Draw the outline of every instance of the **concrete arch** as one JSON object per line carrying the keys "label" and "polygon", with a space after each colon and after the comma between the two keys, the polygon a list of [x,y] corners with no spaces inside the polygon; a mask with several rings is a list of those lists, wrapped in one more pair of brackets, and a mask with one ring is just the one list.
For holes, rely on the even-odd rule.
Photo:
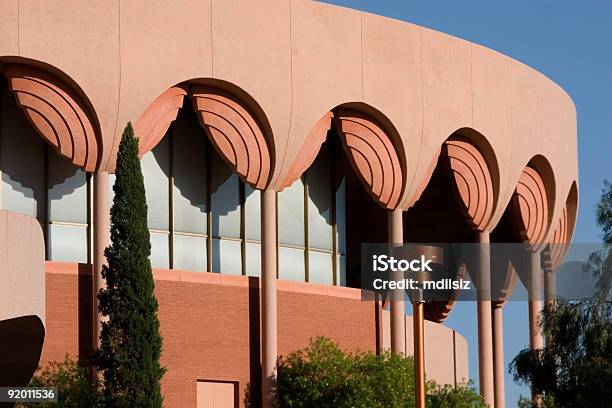
{"label": "concrete arch", "polygon": [[405,173],[406,169],[404,147],[398,132],[388,118],[378,110],[364,103],[347,103],[340,105],[324,115],[315,125],[306,138],[280,187],[282,189],[290,185],[306,171],[314,161],[321,146],[325,139],[330,128],[334,126],[340,135],[341,141],[350,163],[367,190],[376,202],[386,209],[394,209],[399,207],[406,186]]}
{"label": "concrete arch", "polygon": [[577,183],[574,181],[571,186],[564,206],[559,217],[554,225],[554,229],[550,239],[550,259],[552,270],[556,270],[562,263],[569,246],[574,229],[577,210],[578,197],[577,192]]}
{"label": "concrete arch", "polygon": [[174,86],[169,88],[156,98],[146,109],[134,124],[135,135],[139,138],[139,153],[141,157],[156,146],[164,136],[172,123],[176,119],[179,110],[183,105],[184,98],[188,93],[182,86]]}
{"label": "concrete arch", "polygon": [[49,65],[38,61],[15,57],[3,59],[2,73],[6,78],[17,102],[36,131],[46,142],[53,146],[58,153],[86,171],[92,172],[99,168],[103,149],[99,123],[95,111],[82,90],[68,75]]}
{"label": "concrete arch", "polygon": [[552,168],[546,159],[540,155],[535,155],[525,167],[519,179],[510,203],[517,224],[516,228],[524,242],[536,250],[542,247],[552,224],[552,218],[555,205],[555,180]]}
{"label": "concrete arch", "polygon": [[491,298],[494,307],[500,307],[504,305],[512,295],[519,280],[519,277],[511,258],[509,259],[505,258],[499,259],[494,259],[493,268],[497,268],[497,270],[505,270],[505,274],[499,275],[499,279],[492,279]]}
{"label": "concrete arch", "polygon": [[568,216],[568,225],[567,229],[566,242],[569,243],[573,236],[577,215],[579,202],[578,193],[578,186],[576,181],[574,180],[571,185],[570,190],[567,197],[566,204],[566,208]]}
{"label": "concrete arch", "polygon": [[457,197],[462,206],[463,211],[467,221],[476,231],[484,231],[489,228],[492,216],[496,208],[499,197],[499,188],[500,180],[498,164],[494,150],[483,135],[471,128],[461,128],[445,141],[442,147],[446,165],[453,180],[452,184]]}
{"label": "concrete arch", "polygon": [[269,124],[264,112],[253,98],[236,86],[224,81],[208,79],[186,81],[181,84],[169,88],[151,103],[139,118],[135,125],[136,134],[141,140],[140,154],[142,155],[153,148],[163,137],[171,124],[176,118],[186,96],[191,99],[194,111],[216,150],[237,174],[246,182],[258,189],[263,189],[268,186],[271,173],[274,167],[274,142]]}
{"label": "concrete arch", "polygon": [[293,162],[279,188],[280,191],[289,186],[301,176],[314,162],[319,151],[326,138],[328,132],[331,128],[334,115],[331,111],[321,117],[314,126],[305,138],[303,144],[298,152],[296,158]]}
{"label": "concrete arch", "polygon": [[[441,173],[446,184],[453,192],[448,198],[456,201],[458,210],[454,215],[466,229],[472,231],[488,231],[498,201],[500,180],[498,163],[495,152],[485,136],[472,128],[464,127],[455,131],[443,142],[420,183],[421,185],[411,199],[413,205],[423,198],[427,204],[431,199],[431,195],[422,196],[428,186],[433,189],[439,182]],[[433,321],[440,322],[446,319],[452,310],[456,296],[460,293],[457,289],[446,302],[436,302],[428,303],[426,307],[426,318]],[[469,268],[465,265],[459,265],[454,278],[458,279],[467,276]]]}

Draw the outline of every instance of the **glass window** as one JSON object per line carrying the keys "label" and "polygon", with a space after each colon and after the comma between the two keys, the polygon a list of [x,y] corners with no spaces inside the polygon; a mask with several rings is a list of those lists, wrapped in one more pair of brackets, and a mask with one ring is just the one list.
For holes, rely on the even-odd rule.
{"label": "glass window", "polygon": [[141,166],[144,180],[148,210],[148,224],[150,229],[165,231],[169,231],[169,150],[168,137],[164,137],[160,143],[151,151],[145,154],[141,161]]}
{"label": "glass window", "polygon": [[245,235],[247,240],[260,241],[261,239],[261,191],[254,189],[249,185],[245,183]]}
{"label": "glass window", "polygon": [[304,250],[284,247],[278,247],[278,264],[279,278],[283,279],[305,282],[305,273]]}
{"label": "glass window", "polygon": [[242,275],[242,268],[241,245],[240,241],[221,239],[212,239],[212,258],[213,272],[218,272],[226,274],[238,275]]}
{"label": "glass window", "polygon": [[249,276],[261,276],[261,245],[258,243],[246,242],[246,260],[245,258],[246,265],[246,274]]}
{"label": "glass window", "polygon": [[[344,255],[346,245],[345,240],[346,231],[345,218],[345,185],[344,178],[335,176],[342,170],[332,168],[338,164],[331,160],[329,149],[336,146],[325,143],[306,175],[278,194],[278,265],[280,278],[302,281],[307,277],[310,282],[325,284],[336,284],[346,285],[346,277]],[[306,219],[308,223],[308,241],[304,239]],[[305,252],[308,257],[308,272],[304,263]],[[306,204],[307,218],[305,214],[304,194],[307,190]]]}
{"label": "glass window", "polygon": [[49,148],[48,157],[48,192],[49,208],[50,212],[49,217],[52,222],[65,222],[87,224],[87,180],[86,173],[66,159],[61,157]]}
{"label": "glass window", "polygon": [[213,237],[240,238],[240,215],[239,198],[240,194],[239,187],[239,179],[237,175],[233,173],[227,164],[216,153],[211,155],[211,173],[212,171],[211,184],[212,228],[212,233]]}
{"label": "glass window", "polygon": [[333,285],[333,259],[331,253],[326,253],[310,250],[309,253],[309,282]]}
{"label": "glass window", "polygon": [[[151,265],[156,268],[173,268],[191,271],[206,271],[210,262],[212,272],[253,276],[261,276],[261,193],[242,182],[215,150],[191,110],[182,109],[166,135],[152,151],[145,154],[141,161],[146,193],[151,244]],[[90,201],[87,174],[61,157],[38,136],[10,94],[3,89],[0,117],[0,168],[2,179],[0,190],[0,204],[3,208],[32,215],[39,219],[46,233],[48,257],[53,260],[87,262],[90,236],[88,205]],[[329,149],[338,150],[335,144],[325,143],[307,174],[277,195],[278,255],[279,278],[286,279],[321,283],[346,285],[346,264],[345,180],[341,178],[334,182],[337,151],[331,155]],[[115,175],[110,175],[109,205],[112,205]],[[212,235],[210,253],[208,247],[209,231]]]}
{"label": "glass window", "polygon": [[206,239],[205,237],[174,234],[173,247],[174,252],[173,257],[173,265],[174,269],[179,269],[189,271],[206,271],[207,267],[207,254]]}
{"label": "glass window", "polygon": [[48,219],[49,224],[47,241],[49,259],[54,260],[80,262],[84,263],[88,262],[88,212],[87,208],[88,202],[87,178],[86,173],[59,155],[49,147],[48,152],[48,168],[47,173],[49,214]]}
{"label": "glass window", "polygon": [[86,173],[66,159],[62,157],[38,135],[14,100],[9,91],[1,93],[0,132],[0,170],[2,182],[0,188],[0,208],[22,213],[32,216],[38,219],[45,234],[46,242],[46,257],[51,260],[88,263],[89,236],[88,221],[88,190]]}
{"label": "glass window", "polygon": [[346,256],[344,255],[336,255],[336,281],[339,286],[345,286],[347,285],[346,278]]}
{"label": "glass window", "polygon": [[49,259],[55,261],[61,261],[87,263],[88,259],[87,253],[88,249],[87,243],[88,241],[87,226],[82,226],[55,224],[48,225],[48,247]]}
{"label": "glass window", "polygon": [[339,182],[336,189],[336,197],[335,201],[336,207],[335,209],[336,213],[336,229],[337,251],[342,254],[346,254],[346,230],[345,207],[345,180],[343,176]]}
{"label": "glass window", "polygon": [[299,246],[304,246],[304,185],[302,179],[298,179],[290,186],[286,188],[277,195],[278,199],[278,238],[279,244],[285,244]]}
{"label": "glass window", "polygon": [[151,254],[150,258],[152,268],[169,269],[169,237],[168,233],[152,232],[150,233],[151,249]]}
{"label": "glass window", "polygon": [[200,127],[190,126],[191,122],[183,120],[176,120],[173,131],[173,176],[174,182],[173,189],[174,231],[206,234],[207,228],[207,222],[206,159],[206,136]]}
{"label": "glass window", "polygon": [[9,91],[0,93],[2,100],[0,104],[2,108],[0,120],[0,171],[2,172],[1,201],[2,208],[12,211],[27,214],[41,220],[46,219],[45,196],[45,153],[46,145],[31,126],[22,110],[17,106],[13,97]]}
{"label": "glass window", "polygon": [[308,189],[308,223],[309,247],[328,250],[332,251],[332,240],[333,236],[332,227],[332,218],[331,175],[329,161],[329,154],[326,149],[322,149],[317,158],[309,170],[307,175]]}

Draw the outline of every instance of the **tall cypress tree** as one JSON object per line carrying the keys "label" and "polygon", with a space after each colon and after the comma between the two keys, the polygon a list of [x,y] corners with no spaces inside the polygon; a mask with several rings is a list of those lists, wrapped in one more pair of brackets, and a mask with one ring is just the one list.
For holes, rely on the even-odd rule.
{"label": "tall cypress tree", "polygon": [[160,381],[166,370],[159,365],[162,343],[157,314],[158,304],[154,294],[154,284],[149,257],[151,252],[149,232],[147,224],[147,208],[144,184],[138,154],[138,141],[135,137],[132,125],[128,123],[119,146],[116,170],[116,179],[113,189],[115,194],[111,211],[111,245],[104,251],[109,265],[103,268],[102,275],[106,282],[106,288],[100,290],[98,296],[101,313],[109,319],[102,324],[101,346],[94,356],[94,361],[99,371],[103,372],[106,405],[112,407],[162,407]]}

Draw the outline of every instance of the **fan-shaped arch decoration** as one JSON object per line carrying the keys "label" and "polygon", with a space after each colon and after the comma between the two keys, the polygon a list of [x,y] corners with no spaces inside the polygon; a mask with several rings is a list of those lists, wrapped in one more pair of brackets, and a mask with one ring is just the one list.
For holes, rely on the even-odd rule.
{"label": "fan-shaped arch decoration", "polygon": [[[449,297],[446,301],[437,301],[427,302],[425,305],[425,311],[424,316],[426,320],[432,321],[438,323],[442,323],[448,316],[452,310],[457,297],[459,294],[460,290],[452,290]],[[469,277],[466,265],[463,264],[458,266],[455,278],[457,280]]]}
{"label": "fan-shaped arch decoration", "polygon": [[494,265],[495,270],[493,272],[491,278],[491,300],[496,303],[497,306],[502,306],[512,294],[518,281],[518,275],[512,262],[507,262],[505,266],[499,265]]}
{"label": "fan-shaped arch decoration", "polygon": [[388,209],[395,209],[398,204],[404,184],[404,178],[398,154],[391,140],[378,124],[358,112],[350,110],[339,110],[336,114],[336,121],[343,145],[350,161],[360,178],[370,193],[379,204]]}
{"label": "fan-shaped arch decoration", "polygon": [[425,304],[424,318],[429,321],[437,323],[442,323],[448,316],[452,310],[454,305],[454,301],[444,302],[438,301],[434,301]]}
{"label": "fan-shaped arch decoration", "polygon": [[543,179],[537,171],[531,167],[526,167],[521,175],[511,201],[512,208],[516,215],[514,219],[518,221],[518,230],[523,240],[527,243],[534,245],[542,244],[546,234],[548,215],[548,210],[547,195]]}
{"label": "fan-shaped arch decoration", "polygon": [[564,257],[569,241],[569,235],[568,214],[567,207],[564,207],[555,227],[550,245],[550,258],[552,269],[555,270],[559,267]]}
{"label": "fan-shaped arch decoration", "polygon": [[494,205],[494,192],[492,178],[486,160],[478,149],[471,143],[465,139],[460,138],[447,140],[444,145],[444,149],[454,182],[455,191],[459,197],[465,217],[474,229],[484,231],[492,216]]}
{"label": "fan-shaped arch decoration", "polygon": [[299,151],[283,182],[280,187],[281,190],[289,186],[303,174],[312,164],[315,160],[318,153],[327,136],[327,132],[330,130],[333,116],[332,112],[328,112],[318,121],[306,138],[303,145]]}
{"label": "fan-shaped arch decoration", "polygon": [[89,172],[96,171],[99,153],[101,149],[99,133],[92,114],[84,101],[72,87],[56,76],[36,67],[20,64],[6,64],[3,71],[18,104],[22,108],[31,124],[44,139],[56,149],[59,154]]}
{"label": "fan-shaped arch decoration", "polygon": [[177,117],[179,110],[183,105],[183,102],[186,92],[182,87],[175,86],[168,89],[164,92],[150,104],[134,125],[135,134],[139,139],[139,151],[140,157],[155,147],[165,135],[171,124]]}
{"label": "fan-shaped arch decoration", "polygon": [[234,96],[222,90],[203,86],[194,86],[191,90],[193,105],[201,124],[208,133],[215,148],[237,174],[246,182],[258,189],[263,189],[267,186],[271,170],[271,150],[263,131],[255,115]]}

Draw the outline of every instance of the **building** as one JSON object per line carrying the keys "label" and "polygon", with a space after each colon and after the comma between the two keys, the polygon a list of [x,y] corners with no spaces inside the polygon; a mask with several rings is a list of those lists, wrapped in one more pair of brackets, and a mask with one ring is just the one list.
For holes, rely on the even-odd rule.
{"label": "building", "polygon": [[[5,357],[27,338],[33,351],[16,363],[29,376],[43,344],[40,362],[89,356],[96,343],[97,322],[92,293],[101,283],[102,251],[108,243],[108,217],[116,152],[123,127],[131,120],[139,137],[148,201],[154,274],[164,346],[163,364],[169,368],[162,385],[166,404],[172,407],[204,406],[212,392],[244,405],[246,389],[258,401],[262,374],[271,374],[277,356],[305,346],[311,337],[324,334],[349,349],[375,350],[387,347],[412,354],[411,318],[400,307],[389,313],[378,302],[362,302],[358,285],[361,242],[532,242],[537,260],[546,243],[569,243],[578,205],[575,108],[567,93],[543,75],[517,61],[486,48],[430,29],[366,13],[304,0],[246,2],[209,0],[94,2],[8,0],[0,17],[0,209],[1,276],[0,319],[0,349]],[[467,377],[467,345],[461,335],[439,324],[452,311],[452,303],[425,305],[427,376],[452,384]],[[503,407],[502,302],[481,301],[478,305],[480,390],[492,406]],[[541,347],[543,341],[531,323],[532,347]],[[16,339],[6,327],[22,318]],[[532,320],[542,303],[534,299],[529,312]],[[515,273],[509,271],[508,285],[516,283]],[[563,250],[551,254],[557,262]]]}

